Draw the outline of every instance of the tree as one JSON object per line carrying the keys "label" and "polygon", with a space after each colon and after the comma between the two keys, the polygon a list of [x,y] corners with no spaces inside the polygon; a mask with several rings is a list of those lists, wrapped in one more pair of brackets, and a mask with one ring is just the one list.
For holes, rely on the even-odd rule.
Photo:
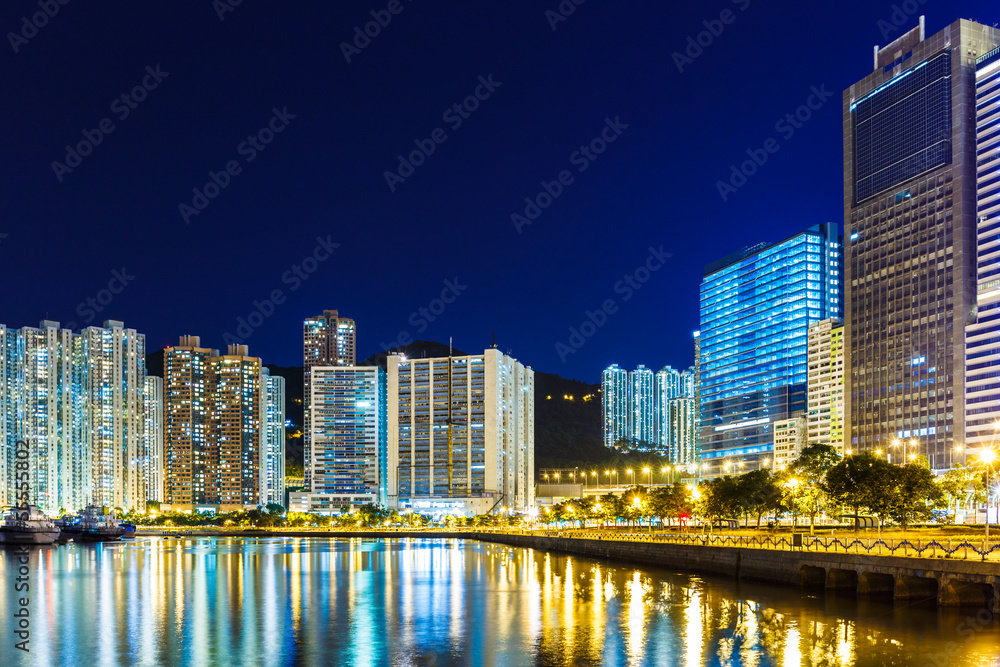
{"label": "tree", "polygon": [[809,515],[810,521],[810,534],[814,533],[816,515],[828,507],[829,497],[825,489],[827,474],[842,459],[834,446],[821,443],[815,443],[805,447],[798,458],[790,467],[790,472],[798,482],[792,490],[797,510]]}
{"label": "tree", "polygon": [[664,524],[671,520],[677,520],[679,525],[682,516],[690,516],[695,509],[688,489],[683,484],[675,483],[668,487],[659,487],[649,492],[648,497],[649,510],[653,516],[659,517]]}
{"label": "tree", "polygon": [[833,499],[852,508],[855,516],[855,531],[859,530],[857,519],[860,508],[865,508],[879,519],[880,529],[891,504],[891,494],[897,482],[899,467],[893,465],[871,452],[864,452],[845,458],[829,470],[824,488]]}
{"label": "tree", "polygon": [[757,517],[757,526],[759,529],[763,514],[780,508],[782,495],[781,491],[776,484],[770,471],[766,469],[759,469],[737,476],[737,498],[743,512]]}
{"label": "tree", "polygon": [[916,521],[929,519],[933,516],[932,509],[944,496],[943,492],[929,468],[917,463],[912,463],[897,469],[895,484],[889,497],[889,501],[885,510],[888,517],[904,529]]}
{"label": "tree", "polygon": [[712,521],[719,519],[737,516],[742,512],[742,505],[739,498],[740,488],[736,478],[729,476],[725,476],[703,483],[700,489],[700,500],[698,504],[698,510],[700,514]]}
{"label": "tree", "polygon": [[266,510],[272,514],[276,514],[280,515],[285,513],[285,509],[282,505],[274,503],[268,503],[265,507]]}
{"label": "tree", "polygon": [[943,494],[942,499],[948,508],[959,509],[960,505],[966,505],[971,502],[976,504],[985,502],[985,487],[983,475],[978,470],[964,467],[959,467],[947,471],[938,481],[939,486]]}

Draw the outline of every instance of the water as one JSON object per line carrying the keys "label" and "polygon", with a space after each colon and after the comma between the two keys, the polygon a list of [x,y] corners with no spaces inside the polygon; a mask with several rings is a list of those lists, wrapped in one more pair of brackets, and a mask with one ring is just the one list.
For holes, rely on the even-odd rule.
{"label": "water", "polygon": [[178,538],[141,538],[133,542],[36,548],[30,556],[30,654],[15,649],[13,614],[18,611],[15,554],[0,550],[0,629],[5,664],[46,665],[315,665],[744,665],[749,666],[868,665],[1000,667],[1000,625],[987,610],[950,611],[801,593],[797,590],[489,544],[442,539],[415,540]]}

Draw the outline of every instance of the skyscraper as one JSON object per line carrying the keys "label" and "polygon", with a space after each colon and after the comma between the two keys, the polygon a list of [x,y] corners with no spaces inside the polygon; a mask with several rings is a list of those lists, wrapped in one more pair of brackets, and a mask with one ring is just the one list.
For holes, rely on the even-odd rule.
{"label": "skyscraper", "polygon": [[676,465],[692,465],[697,464],[696,416],[697,408],[694,397],[681,395],[670,399],[667,404],[666,410],[669,414],[670,432],[668,440],[669,444],[666,452],[671,462]]}
{"label": "skyscraper", "polygon": [[656,449],[663,453],[669,452],[671,448],[671,414],[669,408],[669,401],[679,395],[681,391],[681,373],[669,366],[665,366],[655,374],[655,384],[654,388],[655,400],[655,433]]}
{"label": "skyscraper", "polygon": [[164,415],[163,390],[163,379],[155,376],[147,376],[145,379],[143,411],[144,426],[142,464],[145,481],[145,497],[147,501],[163,502],[165,495],[165,473],[163,421]]}
{"label": "skyscraper", "polygon": [[701,286],[701,323],[699,340],[700,456],[706,475],[719,475],[727,462],[742,462],[748,471],[761,466],[773,447],[772,422],[791,417],[796,410],[805,411],[809,325],[840,314],[840,280],[841,248],[835,224],[823,223],[774,244],[758,244],[708,265]]}
{"label": "skyscraper", "polygon": [[623,439],[630,442],[632,434],[631,425],[632,408],[631,403],[631,385],[628,372],[620,368],[615,364],[602,371],[602,414],[604,446],[613,447]]}
{"label": "skyscraper", "polygon": [[260,501],[262,505],[272,504],[285,505],[285,386],[285,378],[271,375],[265,366],[261,371],[261,390],[263,394],[261,422],[262,444],[260,450]]}
{"label": "skyscraper", "polygon": [[283,431],[284,415],[282,378],[270,378],[259,358],[249,356],[246,345],[229,345],[225,356],[213,349],[202,348],[197,336],[182,336],[179,346],[166,349],[164,354],[166,482],[166,503],[173,509],[191,510],[202,506],[228,511],[266,504],[276,489],[283,488],[283,463],[279,469],[277,456],[283,457],[283,445],[279,448],[277,441]]}
{"label": "skyscraper", "polygon": [[961,19],[925,40],[923,16],[920,25],[874,53],[873,71],[843,92],[846,264],[846,323],[844,337],[846,354],[846,447],[853,450],[885,449],[894,438],[917,438],[917,453],[927,456],[933,468],[951,467],[956,444],[965,442],[965,327],[976,322],[976,129],[973,123],[976,106],[976,59],[1000,45],[1000,30]]}
{"label": "skyscraper", "polygon": [[4,496],[9,503],[15,501],[12,472],[13,454],[18,440],[27,443],[30,501],[49,514],[78,509],[92,503],[125,510],[144,510],[146,486],[142,455],[145,445],[145,423],[143,413],[145,385],[145,337],[117,321],[109,320],[101,327],[89,327],[79,334],[60,328],[59,322],[43,321],[39,328],[25,327],[16,331],[0,326],[3,415],[2,431]]}
{"label": "skyscraper", "polygon": [[843,324],[840,319],[831,318],[814,324],[809,328],[808,339],[807,427],[809,444],[828,444],[843,452],[844,415],[844,365]]}
{"label": "skyscraper", "polygon": [[387,387],[386,372],[379,367],[358,367],[314,366],[312,370],[312,392],[311,403],[313,407],[312,432],[313,451],[312,462],[312,491],[296,494],[295,502],[303,511],[326,512],[369,503],[387,505],[388,469]]}
{"label": "skyscraper", "polygon": [[387,358],[388,383],[389,504],[445,513],[481,514],[502,508],[524,512],[534,506],[534,371],[492,347],[479,355],[413,359],[392,355]]}
{"label": "skyscraper", "polygon": [[636,369],[630,373],[632,406],[632,439],[633,445],[641,449],[654,449],[657,445],[656,420],[656,398],[654,376],[652,370],[640,364]]}
{"label": "skyscraper", "polygon": [[321,315],[305,319],[303,328],[304,414],[303,445],[305,488],[311,491],[311,411],[310,407],[311,387],[311,369],[315,366],[356,366],[356,328],[354,320],[340,317],[338,310],[324,310]]}
{"label": "skyscraper", "polygon": [[966,331],[967,377],[965,446],[974,449],[997,439],[997,424],[1000,420],[1000,388],[995,380],[1000,369],[1000,327],[1000,247],[997,243],[1000,226],[1000,168],[1000,93],[1000,48],[995,48],[977,59],[976,68],[977,178],[978,190],[977,195],[978,253],[977,283],[978,305],[976,322],[968,326]]}

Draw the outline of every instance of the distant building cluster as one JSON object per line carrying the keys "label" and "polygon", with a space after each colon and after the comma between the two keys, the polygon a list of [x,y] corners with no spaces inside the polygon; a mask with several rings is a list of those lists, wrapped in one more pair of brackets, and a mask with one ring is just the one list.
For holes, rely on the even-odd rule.
{"label": "distant building cluster", "polygon": [[642,365],[630,372],[613,365],[604,370],[601,381],[603,436],[605,446],[638,451],[657,452],[677,464],[690,464],[696,462],[695,368],[679,371],[667,365],[656,373]]}

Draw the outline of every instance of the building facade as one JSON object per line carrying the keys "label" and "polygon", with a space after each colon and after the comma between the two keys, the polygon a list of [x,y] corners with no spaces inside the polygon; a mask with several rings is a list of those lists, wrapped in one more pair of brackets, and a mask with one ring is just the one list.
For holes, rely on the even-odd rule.
{"label": "building facade", "polygon": [[633,446],[642,450],[651,450],[657,447],[656,415],[657,411],[657,395],[654,389],[655,385],[654,372],[640,364],[635,370],[630,372],[631,392],[631,424],[632,428],[631,437]]}
{"label": "building facade", "polygon": [[304,419],[303,434],[303,447],[305,486],[306,490],[311,490],[311,410],[309,402],[311,395],[311,369],[316,366],[356,366],[356,325],[353,319],[340,317],[338,310],[324,310],[321,315],[305,319],[303,327]]}
{"label": "building facade", "polygon": [[797,460],[802,450],[807,445],[808,419],[802,414],[790,418],[773,422],[773,436],[774,440],[773,461],[773,469],[777,471],[785,469]]}
{"label": "building facade", "polygon": [[167,348],[164,353],[164,421],[166,472],[166,504],[170,509],[184,511],[207,509],[230,511],[265,505],[273,499],[268,490],[283,489],[283,443],[278,447],[277,438],[283,438],[284,412],[282,379],[270,377],[259,358],[250,356],[246,345],[229,345],[225,355],[216,350],[202,347],[198,336],[182,336],[177,347]]}
{"label": "building facade", "polygon": [[260,450],[260,503],[264,505],[273,504],[285,506],[285,441],[286,435],[285,412],[285,378],[271,375],[265,366],[261,371],[261,389],[264,394],[264,399],[261,403],[262,444]]}
{"label": "building facade", "polygon": [[977,59],[976,69],[977,185],[977,304],[976,321],[966,328],[966,423],[965,444],[967,449],[977,449],[998,439],[997,426],[1000,421],[1000,385],[996,380],[1000,370],[1000,49],[996,48]]}
{"label": "building facade", "polygon": [[311,404],[313,408],[312,430],[313,454],[311,460],[312,491],[296,495],[295,503],[309,511],[325,513],[369,503],[388,505],[388,468],[387,385],[386,372],[380,367],[357,367],[315,366],[312,370],[312,391]]}
{"label": "building facade", "polygon": [[841,315],[840,281],[841,246],[835,223],[817,225],[777,243],[756,245],[707,266],[701,286],[701,323],[699,337],[699,452],[703,474],[711,477],[722,473],[726,463],[742,463],[746,471],[765,466],[764,459],[770,461],[773,444],[773,421],[787,419],[796,411],[805,411],[809,325],[821,320]]}
{"label": "building facade", "polygon": [[808,444],[829,444],[843,454],[844,414],[844,366],[843,321],[831,318],[811,325],[808,334],[808,372],[807,395]]}
{"label": "building facade", "polygon": [[117,321],[107,320],[102,327],[88,327],[77,335],[53,321],[43,321],[38,328],[26,327],[16,330],[0,327],[3,416],[2,428],[4,500],[10,504],[23,499],[15,493],[13,467],[18,441],[24,442],[27,450],[29,501],[50,515],[95,504],[126,511],[145,509],[146,482],[142,456],[145,444],[144,398],[145,390],[145,337]]}
{"label": "building facade", "polygon": [[612,365],[603,371],[601,384],[603,441],[606,447],[613,447],[623,440],[630,442],[632,433],[631,424],[632,409],[631,392],[631,384],[628,372],[616,365]]}
{"label": "building facade", "polygon": [[693,396],[681,396],[672,398],[667,402],[665,411],[669,414],[670,433],[668,437],[668,458],[673,464],[688,466],[697,465],[697,438],[696,421],[697,405]]}
{"label": "building facade", "polygon": [[143,413],[144,425],[142,463],[145,480],[145,497],[147,501],[163,502],[165,495],[165,477],[163,420],[164,416],[163,389],[163,378],[148,375],[145,379]]}
{"label": "building facade", "polygon": [[886,449],[894,438],[917,439],[918,454],[926,455],[933,469],[949,468],[956,459],[956,445],[965,444],[965,327],[976,322],[977,291],[976,268],[976,60],[1000,44],[1000,30],[961,19],[926,39],[922,16],[918,27],[875,52],[872,72],[843,92],[846,264],[846,327],[845,447],[855,451]]}
{"label": "building facade", "polygon": [[436,513],[479,514],[500,510],[524,512],[534,507],[534,371],[492,347],[480,355],[417,359],[406,359],[392,354],[387,360],[388,410],[388,493],[390,505]]}

